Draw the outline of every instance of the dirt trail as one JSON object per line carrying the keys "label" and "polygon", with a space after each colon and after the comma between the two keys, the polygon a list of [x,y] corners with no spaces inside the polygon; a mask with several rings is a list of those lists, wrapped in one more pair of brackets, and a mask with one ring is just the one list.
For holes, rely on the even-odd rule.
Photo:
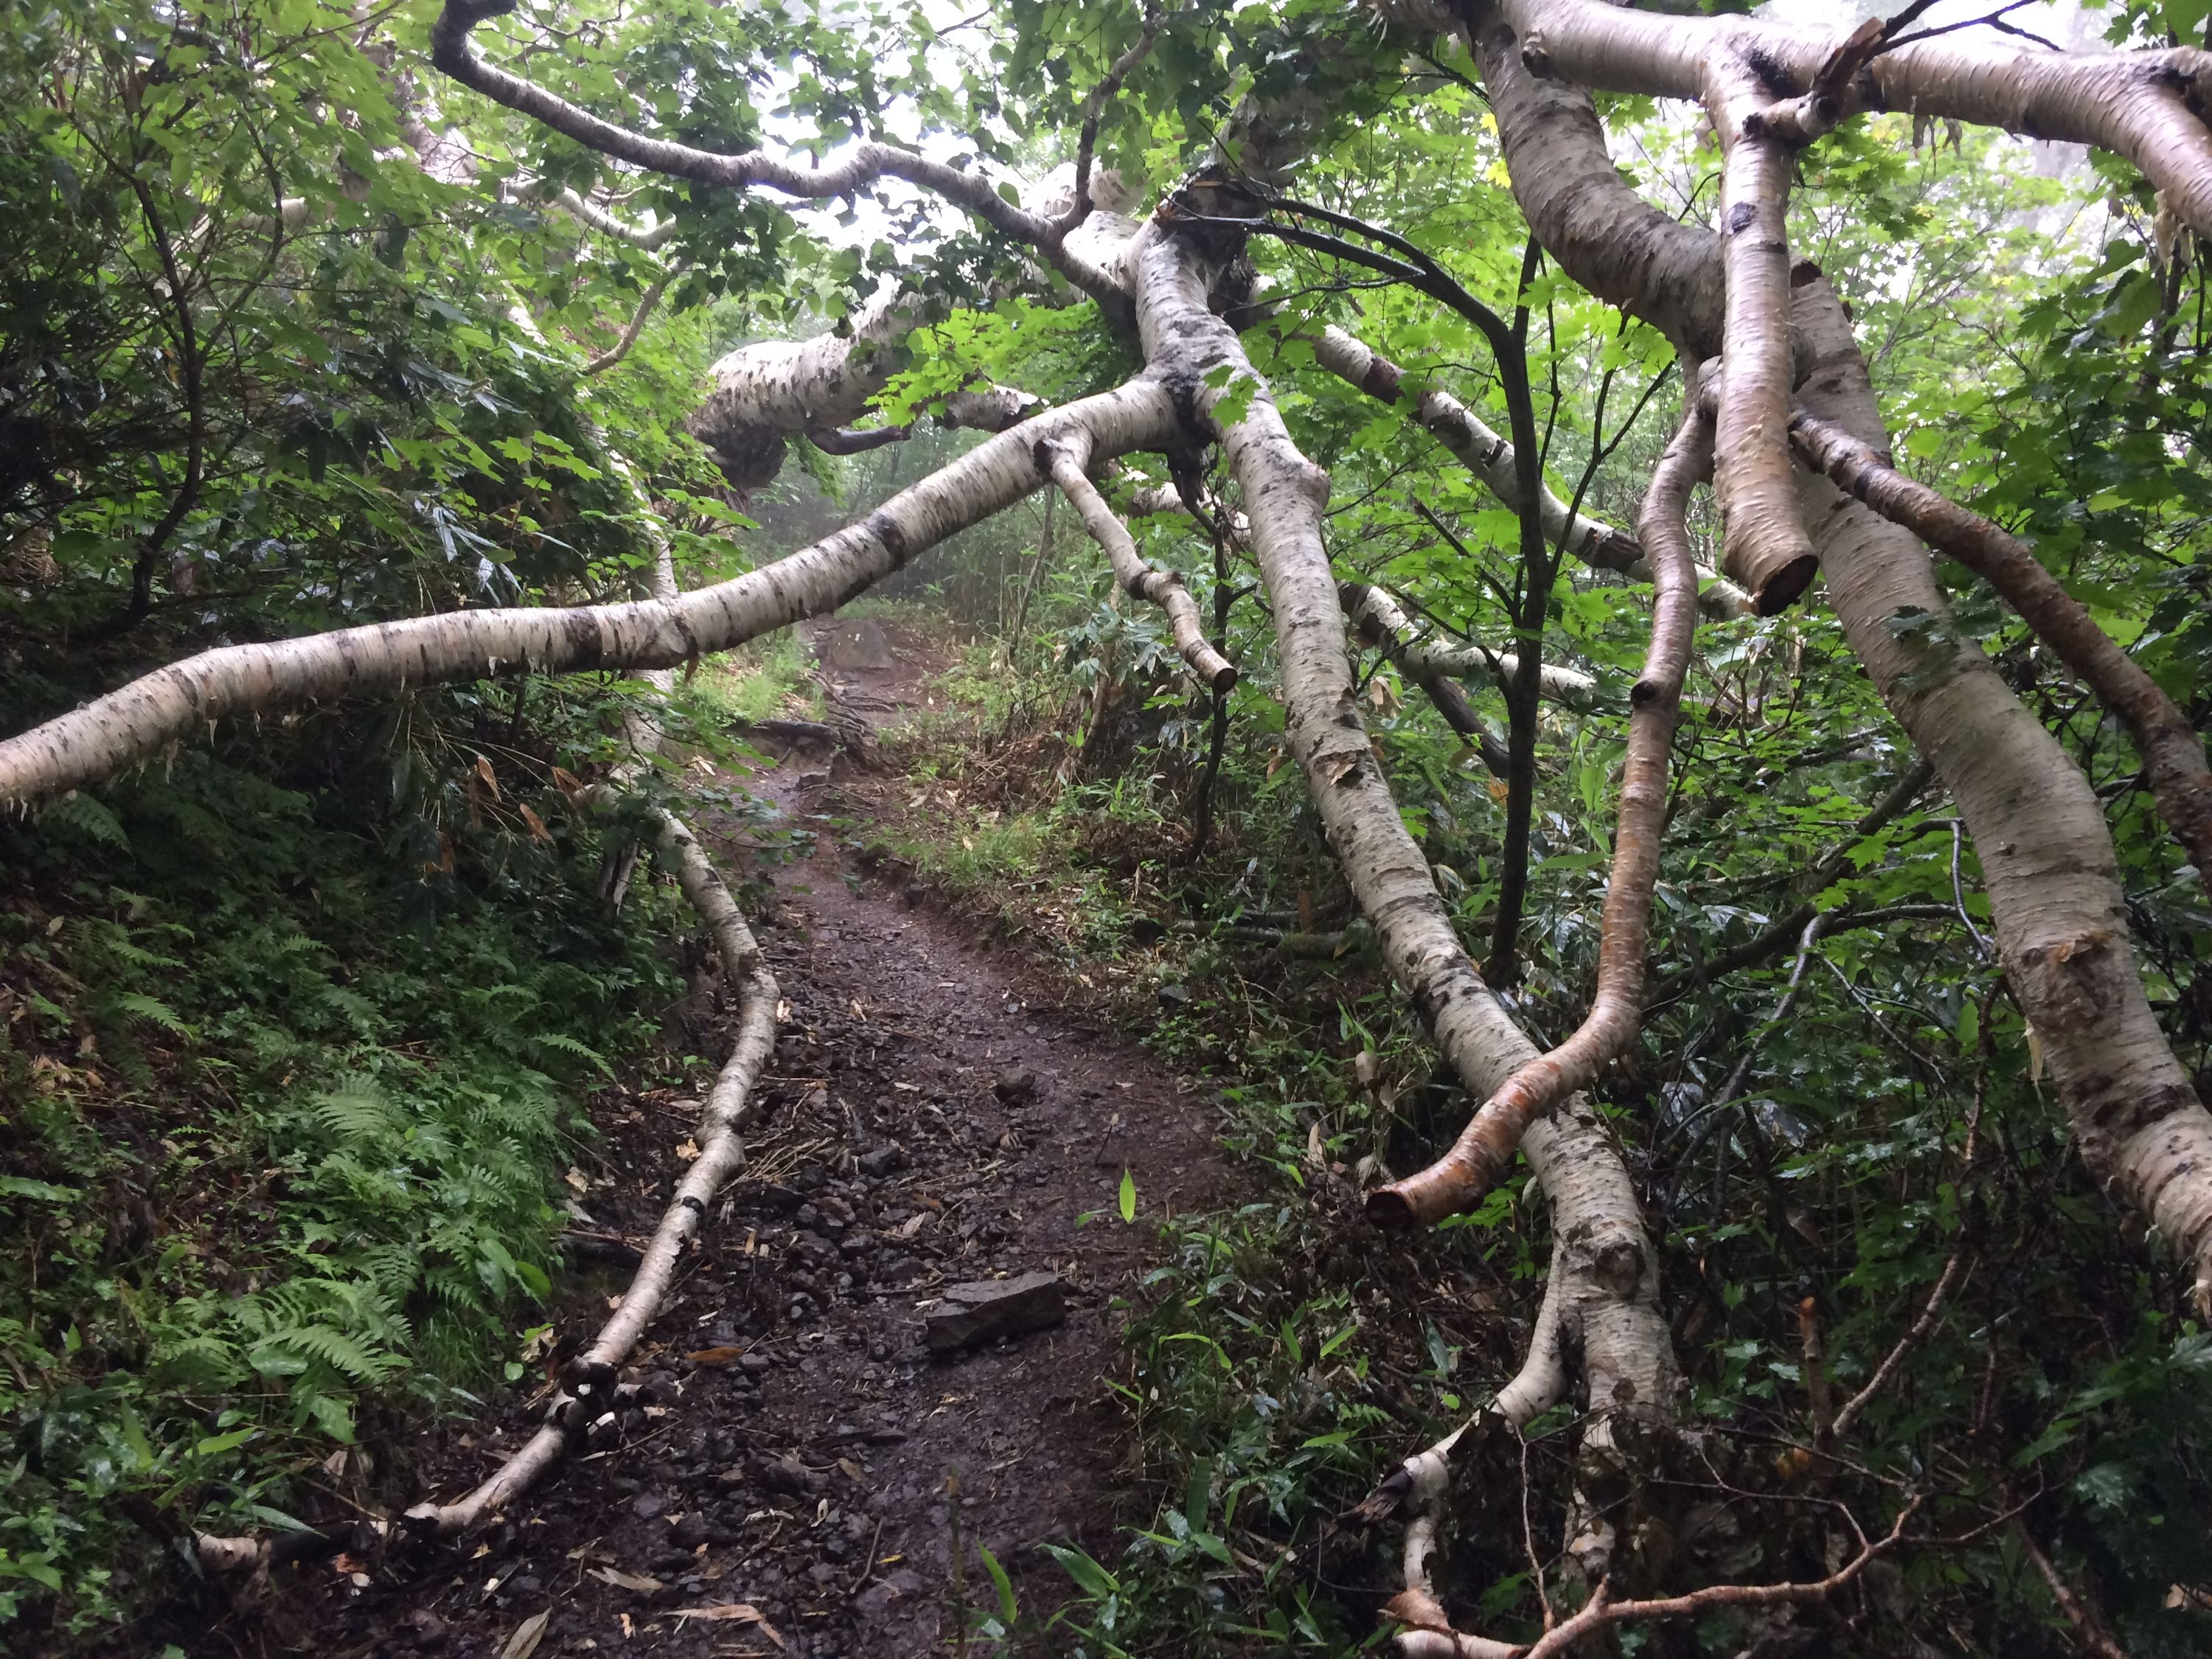
{"label": "dirt trail", "polygon": [[[1079,1018],[1032,1003],[1037,981],[945,916],[856,872],[822,813],[821,761],[787,763],[765,782],[794,823],[818,830],[811,854],[779,867],[762,938],[789,1006],[747,1168],[714,1213],[634,1374],[646,1387],[618,1443],[574,1461],[464,1558],[378,1561],[365,1588],[333,1579],[313,1644],[330,1652],[497,1655],[526,1619],[550,1609],[537,1653],[896,1655],[929,1654],[953,1633],[949,1478],[957,1470],[969,1605],[995,1605],[971,1546],[988,1547],[1013,1576],[1026,1614],[1059,1601],[1066,1576],[1036,1547],[1073,1539],[1109,1553],[1119,1421],[1101,1378],[1119,1370],[1114,1297],[1133,1285],[1156,1236],[1120,1222],[1115,1200],[1126,1170],[1148,1214],[1211,1204],[1224,1183],[1206,1098]],[[696,1103],[638,1099],[604,1121],[604,1161],[578,1204],[597,1231],[640,1241],[658,1218]],[[945,1358],[927,1352],[922,1316],[941,1286],[1036,1270],[1057,1272],[1068,1290],[1066,1324]],[[830,671],[873,724],[890,721],[920,700],[911,646],[880,665],[829,629]],[[454,1436],[421,1460],[458,1489],[533,1425],[519,1401],[500,1411],[495,1433]],[[562,1335],[582,1329],[627,1276],[613,1266],[558,1321]],[[683,1618],[680,1610],[741,1602],[766,1620]],[[718,851],[744,857],[726,825]]]}

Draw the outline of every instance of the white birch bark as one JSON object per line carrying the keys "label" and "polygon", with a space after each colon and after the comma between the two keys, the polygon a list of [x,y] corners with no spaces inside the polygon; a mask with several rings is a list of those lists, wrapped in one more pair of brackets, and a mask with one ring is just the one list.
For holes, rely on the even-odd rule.
{"label": "white birch bark", "polygon": [[[1521,665],[1516,653],[1493,653],[1478,645],[1446,645],[1437,643],[1432,632],[1425,634],[1389,593],[1373,585],[1362,585],[1358,601],[1347,619],[1355,624],[1370,622],[1395,643],[1389,651],[1390,659],[1417,677],[1437,675],[1502,687],[1518,675]],[[1592,676],[1546,661],[1539,664],[1539,696],[1583,712],[1595,707],[1599,684]]]}
{"label": "white birch bark", "polygon": [[[1893,108],[2005,130],[2035,138],[2090,144],[2131,160],[2165,195],[2178,215],[2201,233],[2212,234],[2212,134],[2189,104],[2212,83],[2212,54],[2193,48],[2091,53],[2036,52],[1950,34],[1883,53],[1838,89],[1840,110]],[[1833,30],[1802,29],[1739,18],[1635,11],[1592,0],[1498,0],[1498,13],[1526,40],[1529,56],[1544,73],[1586,88],[1697,99],[1702,95],[1707,55],[1721,43],[1756,60],[1783,97],[1805,93],[1850,36],[1856,17]]]}
{"label": "white birch bark", "polygon": [[[2159,1030],[2134,963],[2110,836],[2087,780],[1949,621],[1950,611],[1918,540],[1810,475],[1802,475],[1803,518],[1827,578],[1829,599],[1887,702],[1960,805],[1980,859],[2010,986],[2039,1036],[2092,1171],[2115,1197],[2150,1218],[2191,1273],[2199,1305],[2212,1304],[2212,1121]],[[1638,313],[1680,342],[1719,336],[1723,283],[1715,238],[1676,224],[1641,201],[1612,165],[1586,92],[1533,77],[1518,41],[1496,13],[1484,13],[1472,32],[1517,200],[1549,252],[1583,286]],[[1887,435],[1847,319],[1824,281],[1808,265],[1792,273],[1794,323],[1814,373],[1796,391],[1805,407],[1880,452]],[[1540,18],[1603,10],[1640,40],[1656,26],[1698,33],[1721,25],[1585,7],[1583,0],[1547,0]],[[1591,72],[1626,76],[1625,61],[1609,43]],[[1564,67],[1550,37],[1539,59]],[[1902,632],[1891,624],[1907,616],[1929,620]],[[2113,59],[2087,60],[2102,76]]]}
{"label": "white birch bark", "polygon": [[[1403,824],[1359,718],[1344,643],[1344,619],[1320,532],[1328,481],[1292,442],[1272,398],[1229,325],[1211,313],[1200,258],[1187,243],[1155,224],[1130,249],[1139,331],[1150,364],[1186,394],[1223,442],[1249,516],[1252,546],[1273,605],[1289,741],[1362,912],[1373,926],[1389,968],[1471,1093],[1484,1098],[1537,1051],[1481,980],[1456,936],[1424,858]],[[1656,1260],[1626,1168],[1586,1101],[1576,1096],[1531,1127],[1522,1146],[1553,1211],[1561,1328],[1574,1333],[1592,1411],[1671,1412],[1675,1379],[1671,1346],[1657,1307]],[[1244,405],[1233,422],[1218,412],[1231,397]],[[1216,368],[1228,371],[1222,385],[1206,384]]]}
{"label": "white birch bark", "polygon": [[681,820],[664,811],[659,842],[688,899],[709,929],[738,1007],[738,1024],[731,1053],[704,1104],[697,1133],[700,1155],[690,1164],[620,1304],[588,1349],[569,1364],[564,1386],[539,1431],[484,1481],[451,1504],[422,1503],[407,1510],[406,1522],[418,1534],[437,1536],[466,1532],[495,1516],[557,1462],[574,1438],[604,1413],[616,1370],[629,1356],[665,1301],[681,1255],[702,1223],[705,1209],[743,1161],[742,1128],[757,1114],[754,1086],[774,1050],[778,988],[738,906],[694,835]]}
{"label": "white birch bark", "polygon": [[1178,428],[1175,401],[1160,381],[1148,377],[1048,412],[994,438],[832,537],[758,570],[677,598],[570,609],[484,609],[408,619],[286,641],[222,647],[178,661],[0,744],[0,805],[21,808],[147,760],[221,719],[347,696],[389,694],[413,686],[477,678],[510,663],[543,672],[670,668],[837,607],[948,536],[993,514],[1045,484],[1035,453],[1038,441],[1079,434],[1100,459],[1167,444]]}
{"label": "white birch bark", "polygon": [[1180,654],[1201,681],[1218,696],[1235,686],[1238,672],[1211,643],[1181,574],[1157,569],[1142,558],[1133,538],[1085,473],[1088,453],[1066,439],[1041,443],[1039,458],[1094,538],[1107,553],[1118,583],[1129,596],[1152,603],[1166,613]]}

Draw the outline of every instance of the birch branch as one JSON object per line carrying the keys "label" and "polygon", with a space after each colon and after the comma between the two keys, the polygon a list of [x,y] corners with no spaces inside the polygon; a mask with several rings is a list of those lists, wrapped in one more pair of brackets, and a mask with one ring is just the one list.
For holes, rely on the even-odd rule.
{"label": "birch branch", "polygon": [[1842,489],[1882,516],[1910,529],[1933,549],[1961,562],[1989,582],[2037,635],[2127,727],[2139,753],[2157,808],[2195,866],[2201,881],[2212,890],[2212,769],[2208,769],[2204,741],[2177,706],[2043,565],[2032,549],[1996,525],[1898,471],[1874,450],[1836,425],[1802,409],[1792,414],[1790,430],[1799,453]]}
{"label": "birch branch", "polygon": [[721,958],[724,979],[738,1001],[737,1036],[702,1114],[699,1157],[690,1164],[617,1309],[591,1346],[566,1368],[563,1387],[538,1432],[477,1488],[449,1504],[422,1503],[406,1511],[407,1524],[419,1536],[447,1536],[468,1531],[496,1514],[556,1463],[573,1441],[605,1417],[617,1370],[665,1302],[684,1249],[702,1224],[707,1206],[743,1161],[742,1128],[757,1114],[753,1088],[774,1048],[778,988],[740,911],[696,836],[677,817],[663,812],[659,842],[689,900],[706,924]]}
{"label": "birch branch", "polygon": [[1750,590],[1758,613],[1772,616],[1804,592],[1819,569],[1797,501],[1787,429],[1795,371],[1790,303],[1790,275],[1785,213],[1793,153],[1753,119],[1769,103],[1765,86],[1751,64],[1723,42],[1709,55],[1702,76],[1704,101],[1722,140],[1723,160],[1719,221],[1724,283],[1724,352],[1715,421],[1713,483],[1723,525],[1723,568]]}
{"label": "birch branch", "polygon": [[509,662],[542,672],[672,668],[843,604],[941,539],[1011,505],[1043,483],[1035,450],[1039,441],[1079,434],[1101,457],[1166,444],[1179,428],[1173,398],[1157,380],[1141,380],[1048,412],[985,442],[843,531],[759,570],[672,599],[571,608],[481,609],[402,620],[280,642],[225,647],[175,662],[0,744],[0,805],[21,806],[110,776],[225,717],[300,705],[317,699],[396,690],[481,677]]}
{"label": "birch branch", "polygon": [[1143,559],[1129,533],[1084,472],[1086,447],[1065,439],[1039,443],[1038,466],[1048,473],[1080,517],[1087,531],[1107,553],[1118,582],[1132,597],[1149,601],[1166,612],[1179,652],[1203,683],[1218,695],[1235,686],[1238,672],[1206,639],[1201,618],[1180,574],[1155,568]]}
{"label": "birch branch", "polygon": [[1587,1018],[1561,1044],[1517,1068],[1489,1097],[1443,1157],[1423,1170],[1369,1193],[1365,1206],[1370,1219],[1392,1229],[1436,1220],[1475,1202],[1509,1164],[1530,1121],[1570,1094],[1586,1086],[1633,1040],[1639,1027],[1650,908],[1665,821],[1668,763],[1695,622],[1695,589],[1685,514],[1689,491],[1712,464],[1711,435],[1692,394],[1681,427],[1654,473],[1639,524],[1640,538],[1653,562],[1657,590],[1646,663],[1631,693],[1630,730],[1618,811],[1613,866],[1603,909],[1596,994]]}
{"label": "birch branch", "polygon": [[[1519,673],[1519,657],[1513,653],[1493,653],[1479,645],[1443,646],[1425,638],[1392,596],[1377,586],[1348,581],[1338,585],[1348,619],[1371,631],[1390,660],[1425,687],[1435,678],[1479,681],[1502,688]],[[1547,662],[1539,664],[1539,696],[1583,712],[1592,708],[1598,700],[1599,683],[1588,674]]]}

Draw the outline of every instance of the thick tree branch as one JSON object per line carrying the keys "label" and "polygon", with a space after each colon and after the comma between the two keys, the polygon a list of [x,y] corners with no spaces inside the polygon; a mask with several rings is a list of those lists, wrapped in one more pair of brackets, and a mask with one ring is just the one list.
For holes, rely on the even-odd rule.
{"label": "thick tree branch", "polygon": [[[2190,103],[2212,75],[2212,55],[2193,48],[2105,53],[2040,52],[1947,38],[1900,46],[1875,58],[1840,91],[1841,109],[1896,109],[2001,129],[2039,139],[2086,143],[2123,155],[2140,167],[2193,228],[2212,234],[2212,136]],[[1531,40],[1528,52],[1543,73],[1592,89],[1687,98],[1702,95],[1705,58],[1718,43],[1746,53],[1791,93],[1813,89],[1853,31],[1806,30],[1742,19],[1633,11],[1590,0],[1500,0],[1498,13]]]}
{"label": "thick tree branch", "polygon": [[2030,627],[2126,726],[2140,755],[2157,807],[2196,866],[2201,881],[2212,890],[2212,769],[2208,769],[2204,743],[2180,710],[2042,564],[2030,548],[1991,522],[1894,470],[1879,453],[1834,424],[1801,409],[1791,416],[1790,433],[1800,452],[1844,490],[1986,579]]}
{"label": "thick tree branch", "polygon": [[[1321,530],[1328,481],[1296,447],[1273,402],[1231,326],[1208,307],[1205,264],[1193,241],[1156,217],[1130,251],[1141,338],[1153,368],[1188,389],[1200,416],[1221,439],[1250,520],[1250,540],[1274,617],[1288,741],[1338,858],[1394,977],[1427,1018],[1435,1042],[1471,1091],[1485,1097],[1535,1052],[1468,960],[1422,855],[1390,794],[1358,711],[1345,646],[1344,620]],[[1663,1413],[1672,1389],[1673,1358],[1656,1305],[1656,1261],[1626,1166],[1584,1100],[1567,1100],[1530,1131],[1522,1146],[1552,1209],[1561,1316],[1579,1332],[1579,1374],[1593,1401],[1607,1402],[1590,1435],[1622,1401],[1647,1401]]]}
{"label": "thick tree branch", "polygon": [[274,710],[313,701],[478,678],[511,662],[543,672],[673,667],[843,604],[946,536],[1002,509],[1044,484],[1034,453],[1039,441],[1079,433],[1098,457],[1165,446],[1179,428],[1175,400],[1158,381],[1147,379],[1052,410],[990,440],[837,534],[758,570],[674,599],[566,609],[479,609],[374,625],[287,641],[222,647],[178,661],[0,744],[0,805],[25,806],[70,788],[99,781],[227,716]]}
{"label": "thick tree branch", "polygon": [[1063,246],[1070,226],[1034,214],[1006,199],[991,180],[888,143],[871,141],[857,143],[832,167],[806,167],[757,149],[734,155],[718,154],[630,131],[488,62],[474,50],[470,35],[479,24],[514,11],[516,0],[449,0],[431,31],[431,57],[437,68],[469,88],[603,155],[662,174],[737,190],[761,186],[795,198],[823,201],[848,195],[883,178],[897,178],[943,197],[1013,240],[1036,249],[1075,286],[1107,302],[1121,298],[1120,286],[1089,261],[1069,255]]}
{"label": "thick tree branch", "polygon": [[1798,513],[1787,428],[1795,370],[1789,303],[1790,268],[1785,209],[1793,155],[1779,140],[1759,131],[1754,118],[1767,104],[1765,88],[1749,62],[1720,43],[1704,65],[1704,98],[1724,149],[1719,220],[1725,289],[1725,341],[1715,422],[1714,488],[1722,520],[1723,569],[1750,590],[1759,615],[1774,615],[1802,592],[1819,565]]}

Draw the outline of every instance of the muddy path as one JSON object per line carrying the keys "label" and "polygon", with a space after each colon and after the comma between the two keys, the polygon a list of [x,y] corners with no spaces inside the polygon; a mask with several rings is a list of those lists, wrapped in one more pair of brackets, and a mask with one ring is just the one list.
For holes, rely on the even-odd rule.
{"label": "muddy path", "polygon": [[[1125,1370],[1117,1334],[1158,1234],[1121,1221],[1116,1203],[1126,1171],[1147,1215],[1211,1206],[1225,1188],[1209,1091],[1201,1094],[1073,1012],[1039,1005],[1043,981],[911,893],[866,877],[849,858],[823,759],[799,757],[752,782],[803,832],[797,857],[768,869],[774,896],[759,929],[787,1006],[747,1167],[719,1205],[630,1373],[643,1387],[616,1441],[576,1457],[483,1538],[428,1557],[342,1562],[309,1596],[321,1609],[296,1635],[325,1653],[500,1655],[529,1620],[547,1613],[535,1654],[915,1656],[945,1650],[960,1625],[951,1545],[962,1540],[968,1606],[996,1607],[974,1547],[988,1547],[1011,1575],[1030,1625],[1066,1593],[1066,1574],[1039,1547],[1064,1540],[1112,1554],[1122,1430],[1105,1380]],[[626,1281],[618,1241],[643,1242],[666,1201],[698,1109],[682,1099],[621,1097],[602,1114],[597,1166],[575,1171],[577,1224],[617,1258],[566,1294],[556,1333],[573,1343]],[[948,1286],[1042,1273],[1060,1280],[1065,1322],[941,1356],[926,1344],[926,1319]],[[818,641],[850,707],[877,725],[896,721],[922,695],[913,649],[858,650],[833,627]],[[416,1459],[445,1494],[462,1488],[534,1426],[525,1401],[488,1413],[486,1429],[442,1434]],[[702,826],[732,865],[753,863],[757,837],[729,823]],[[1024,1650],[1065,1647],[1044,1635]]]}

